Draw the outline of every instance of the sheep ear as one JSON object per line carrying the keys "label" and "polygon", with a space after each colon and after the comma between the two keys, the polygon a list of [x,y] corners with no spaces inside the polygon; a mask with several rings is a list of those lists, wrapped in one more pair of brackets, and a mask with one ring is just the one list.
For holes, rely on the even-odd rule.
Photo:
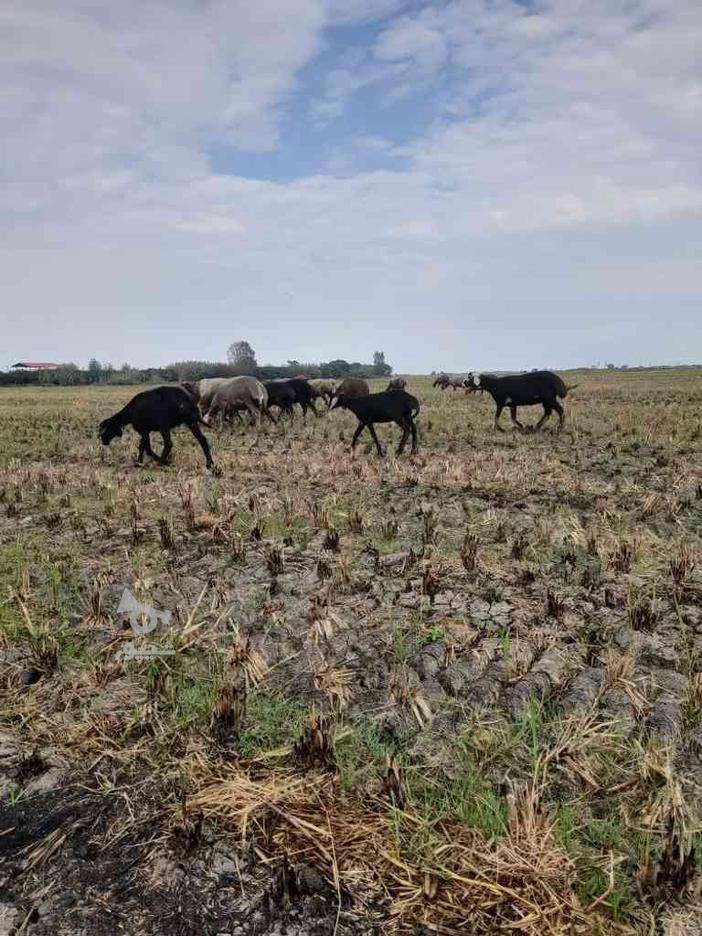
{"label": "sheep ear", "polygon": [[338,396],[334,396],[331,401],[330,406],[330,410],[336,408],[338,404],[339,397]]}

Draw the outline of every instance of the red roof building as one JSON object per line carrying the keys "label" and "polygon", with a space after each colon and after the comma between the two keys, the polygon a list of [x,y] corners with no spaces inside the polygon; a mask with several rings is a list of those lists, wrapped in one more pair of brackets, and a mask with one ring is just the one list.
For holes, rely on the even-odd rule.
{"label": "red roof building", "polygon": [[12,365],[12,369],[43,370],[55,370],[60,368],[60,364],[49,362],[19,362]]}

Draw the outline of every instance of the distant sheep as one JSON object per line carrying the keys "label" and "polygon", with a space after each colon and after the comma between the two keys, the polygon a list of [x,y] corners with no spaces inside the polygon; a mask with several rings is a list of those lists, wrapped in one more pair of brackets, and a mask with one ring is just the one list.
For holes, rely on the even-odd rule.
{"label": "distant sheep", "polygon": [[206,413],[210,406],[215,393],[220,386],[225,383],[228,378],[222,377],[206,378],[197,381],[182,381],[181,385],[193,398],[200,408],[202,414]]}
{"label": "distant sheep", "polygon": [[347,377],[338,386],[336,390],[336,395],[346,397],[346,398],[368,396],[370,393],[369,385],[365,379],[352,377]]}
{"label": "distant sheep", "polygon": [[220,420],[236,412],[247,411],[251,414],[253,423],[260,424],[262,414],[266,415],[271,421],[276,422],[268,410],[269,397],[266,388],[257,378],[246,376],[240,376],[227,379],[217,387],[207,412],[203,419],[206,425],[212,425],[219,416]]}
{"label": "distant sheep", "polygon": [[284,385],[291,389],[295,398],[293,402],[299,404],[303,413],[303,419],[306,419],[308,409],[312,411],[316,417],[321,414],[315,409],[314,402],[316,394],[307,379],[303,377],[296,377],[294,378],[285,378],[268,382],[265,384],[269,391],[272,384]]}
{"label": "distant sheep", "polygon": [[389,391],[392,390],[405,390],[407,383],[404,377],[396,377],[391,379],[386,389]]}
{"label": "distant sheep", "polygon": [[498,422],[503,409],[508,405],[513,424],[521,430],[525,427],[517,420],[517,410],[518,406],[542,404],[545,412],[533,430],[538,431],[555,409],[559,416],[559,432],[565,423],[564,411],[559,401],[567,396],[568,391],[574,389],[578,385],[567,386],[558,374],[548,371],[538,371],[523,374],[498,377],[490,374],[469,375],[464,382],[466,389],[486,390],[493,398],[497,406],[494,423],[496,429],[504,431]]}
{"label": "distant sheep", "polygon": [[297,396],[294,390],[287,381],[265,381],[264,386],[268,394],[268,409],[275,406],[282,413],[286,413],[292,421],[294,414],[293,408],[297,400]]}
{"label": "distant sheep", "polygon": [[[99,437],[106,447],[114,438],[122,436],[124,427],[131,425],[140,436],[137,462],[141,464],[145,453],[162,464],[168,464],[172,447],[171,430],[180,425],[186,425],[195,437],[203,450],[208,468],[215,469],[209,445],[199,426],[201,420],[195,401],[182,387],[162,386],[138,393],[122,410],[101,422],[99,426]],[[151,449],[150,432],[160,432],[165,446],[160,456]]]}
{"label": "distant sheep", "polygon": [[464,385],[464,381],[462,377],[452,377],[444,373],[440,373],[433,382],[433,386],[445,390],[451,387],[454,391],[458,389],[463,389]]}
{"label": "distant sheep", "polygon": [[417,432],[414,420],[420,409],[419,400],[402,390],[388,390],[383,392],[364,396],[349,396],[341,394],[337,395],[332,402],[331,409],[346,408],[358,418],[358,425],[354,433],[351,447],[354,448],[362,431],[368,429],[376,445],[378,455],[382,456],[383,452],[374,427],[375,423],[395,422],[402,430],[402,436],[397,449],[397,455],[402,454],[408,437],[411,433],[412,441],[411,453],[415,454],[417,447]]}
{"label": "distant sheep", "polygon": [[329,407],[332,399],[336,391],[336,382],[331,379],[313,379],[308,381],[314,392],[316,398],[321,397]]}

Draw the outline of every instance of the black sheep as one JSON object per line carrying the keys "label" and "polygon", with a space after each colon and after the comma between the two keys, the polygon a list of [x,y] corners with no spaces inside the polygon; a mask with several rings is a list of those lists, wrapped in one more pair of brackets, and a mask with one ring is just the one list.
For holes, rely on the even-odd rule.
{"label": "black sheep", "polygon": [[[116,437],[121,437],[126,426],[131,425],[140,436],[138,463],[142,463],[144,452],[162,464],[167,464],[172,447],[171,430],[180,425],[186,425],[198,441],[205,455],[208,468],[213,470],[214,466],[209,445],[199,426],[201,420],[196,404],[190,395],[181,387],[163,386],[138,393],[122,410],[101,422],[99,428],[99,437],[104,445],[108,445]],[[151,449],[150,432],[158,432],[163,436],[164,447],[160,457]]]}
{"label": "black sheep", "polygon": [[542,404],[545,413],[533,429],[537,432],[555,409],[559,416],[559,432],[565,421],[563,408],[559,402],[559,398],[565,398],[569,390],[574,389],[576,385],[567,386],[558,374],[548,371],[536,371],[528,373],[500,377],[490,374],[469,375],[464,382],[465,388],[475,390],[486,390],[493,398],[496,404],[495,428],[504,432],[498,421],[505,406],[509,407],[512,421],[520,430],[525,427],[517,420],[517,406]]}
{"label": "black sheep", "polygon": [[[281,386],[289,388],[292,392],[294,396],[292,404],[298,404],[302,407],[303,419],[306,419],[307,410],[311,409],[315,416],[321,415],[315,408],[314,401],[316,394],[306,378],[296,377],[265,382],[270,397],[272,387]],[[283,407],[292,416],[292,405],[289,408]],[[274,405],[280,405],[271,400]]]}
{"label": "black sheep", "polygon": [[315,416],[321,415],[316,409],[314,403],[316,394],[314,390],[306,379],[300,378],[290,378],[287,382],[294,391],[297,403],[301,406],[303,413],[303,419],[306,418],[307,408],[311,409]]}
{"label": "black sheep", "polygon": [[402,453],[410,432],[412,437],[412,455],[417,451],[417,432],[414,420],[420,409],[418,399],[402,390],[387,390],[382,392],[365,396],[355,397],[341,394],[333,399],[330,409],[346,408],[356,416],[359,422],[354,434],[351,447],[354,448],[360,435],[364,428],[368,429],[376,445],[379,457],[384,455],[374,427],[374,423],[394,422],[401,428],[403,433],[397,449],[398,456]]}
{"label": "black sheep", "polygon": [[293,418],[293,409],[294,405],[297,401],[297,396],[293,388],[290,386],[289,381],[264,381],[264,385],[268,393],[268,407],[274,406],[278,407],[281,412],[286,412],[292,421]]}

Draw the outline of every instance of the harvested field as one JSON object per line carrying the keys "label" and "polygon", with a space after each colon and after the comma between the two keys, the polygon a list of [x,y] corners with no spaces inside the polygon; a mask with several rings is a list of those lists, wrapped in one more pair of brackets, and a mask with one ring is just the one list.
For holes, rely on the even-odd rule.
{"label": "harvested field", "polygon": [[[208,433],[220,476],[205,473],[201,452],[187,430],[174,433],[173,466],[132,467],[138,439],[130,430],[108,449],[97,442],[97,423],[125,403],[137,388],[23,389],[0,391],[0,934],[401,934],[690,934],[702,932],[695,854],[699,851],[702,768],[702,371],[569,374],[566,432],[495,434],[490,397],[434,390],[431,378],[410,378],[407,389],[421,400],[419,456],[378,460],[366,433],[353,457],[347,451],[356,420],[348,413]],[[126,617],[117,610],[125,591],[171,618]],[[398,440],[398,428],[378,427],[382,441]]]}

